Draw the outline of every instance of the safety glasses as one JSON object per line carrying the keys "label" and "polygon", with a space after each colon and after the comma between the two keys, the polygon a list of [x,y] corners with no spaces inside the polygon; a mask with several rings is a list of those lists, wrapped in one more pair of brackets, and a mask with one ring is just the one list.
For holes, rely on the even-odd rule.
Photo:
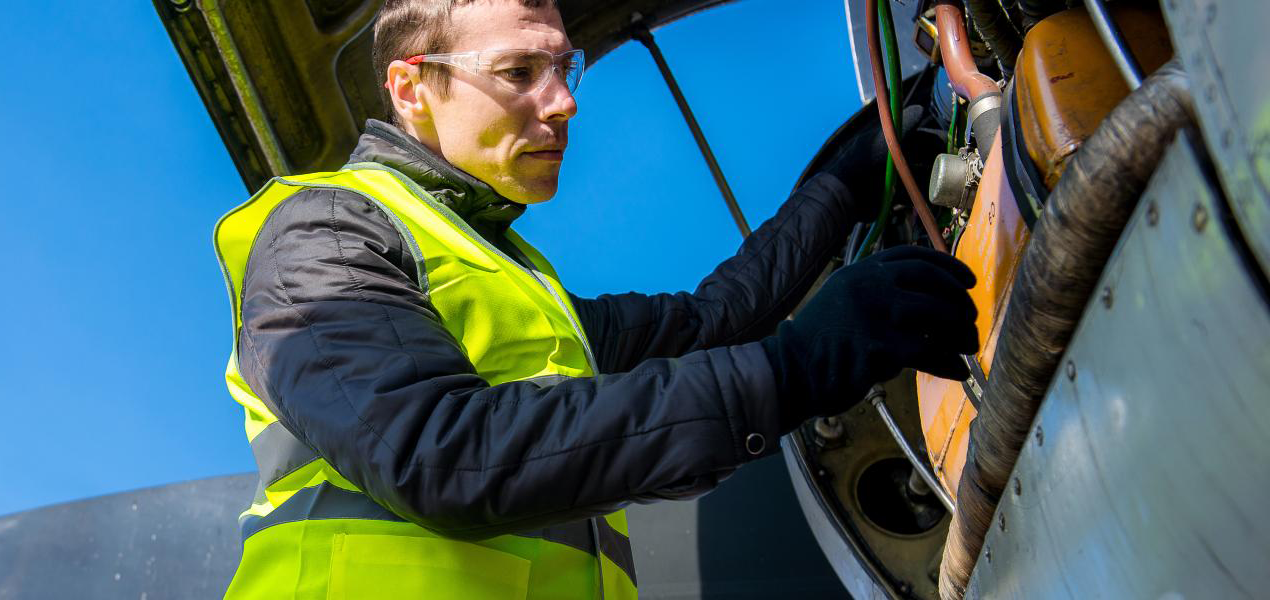
{"label": "safety glasses", "polygon": [[557,54],[540,49],[508,49],[439,54],[417,55],[404,59],[408,64],[433,63],[447,64],[471,73],[490,78],[502,88],[519,95],[533,95],[544,89],[553,75],[559,77],[571,93],[575,92],[585,69],[584,50],[576,49]]}

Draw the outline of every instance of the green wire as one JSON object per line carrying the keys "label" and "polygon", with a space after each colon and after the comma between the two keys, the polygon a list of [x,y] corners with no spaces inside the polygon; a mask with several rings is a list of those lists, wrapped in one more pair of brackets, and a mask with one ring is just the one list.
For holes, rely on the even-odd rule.
{"label": "green wire", "polygon": [[[889,99],[894,124],[897,132],[903,131],[900,89],[901,82],[897,42],[890,9],[889,0],[879,0],[877,4],[878,8],[878,16],[885,52]],[[882,207],[875,221],[871,224],[864,242],[857,253],[852,262],[857,262],[872,253],[872,248],[876,243],[890,215],[895,191],[896,173],[893,159],[888,151],[885,175]]]}

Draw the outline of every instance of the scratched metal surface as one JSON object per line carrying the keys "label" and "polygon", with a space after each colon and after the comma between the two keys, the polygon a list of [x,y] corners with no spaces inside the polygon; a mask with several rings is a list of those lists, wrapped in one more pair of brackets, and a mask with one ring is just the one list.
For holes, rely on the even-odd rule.
{"label": "scratched metal surface", "polygon": [[1265,289],[1258,289],[1249,267],[1256,268],[1246,250],[1242,254],[1215,182],[1207,179],[1187,138],[1179,137],[1166,155],[1111,260],[1060,367],[1003,498],[972,577],[968,598],[1135,598],[1156,599],[1265,597],[1270,589],[1270,523],[1265,518],[1270,479],[1270,312]]}
{"label": "scratched metal surface", "polygon": [[1193,79],[1198,112],[1204,137],[1240,227],[1253,249],[1263,270],[1270,271],[1270,76],[1270,36],[1266,36],[1266,23],[1270,22],[1270,2],[1263,0],[1169,0],[1162,2],[1176,50]]}

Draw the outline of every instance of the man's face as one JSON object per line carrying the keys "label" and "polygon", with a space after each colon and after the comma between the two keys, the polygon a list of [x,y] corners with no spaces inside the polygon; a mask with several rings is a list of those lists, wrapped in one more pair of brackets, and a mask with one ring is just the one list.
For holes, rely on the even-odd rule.
{"label": "man's face", "polygon": [[[446,66],[452,78],[448,97],[443,98],[428,85],[413,86],[426,109],[419,113],[397,111],[408,123],[408,130],[447,161],[490,185],[503,196],[523,204],[546,201],[556,194],[560,167],[567,142],[568,120],[576,114],[577,104],[560,77],[553,76],[543,90],[529,95],[516,95],[485,76]],[[452,53],[523,48],[546,50],[554,54],[572,49],[557,10],[546,1],[541,8],[526,8],[514,0],[481,0],[455,8],[452,14]]]}

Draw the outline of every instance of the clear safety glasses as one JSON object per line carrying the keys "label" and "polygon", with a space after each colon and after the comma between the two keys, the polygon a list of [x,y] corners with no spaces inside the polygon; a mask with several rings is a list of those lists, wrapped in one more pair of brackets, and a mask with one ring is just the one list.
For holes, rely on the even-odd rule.
{"label": "clear safety glasses", "polygon": [[495,81],[500,87],[519,95],[533,95],[544,89],[553,75],[559,77],[571,93],[575,92],[585,69],[584,50],[576,49],[557,54],[540,49],[509,49],[452,53],[417,55],[404,59],[408,64],[417,65],[424,62],[447,64],[471,73],[488,77]]}

